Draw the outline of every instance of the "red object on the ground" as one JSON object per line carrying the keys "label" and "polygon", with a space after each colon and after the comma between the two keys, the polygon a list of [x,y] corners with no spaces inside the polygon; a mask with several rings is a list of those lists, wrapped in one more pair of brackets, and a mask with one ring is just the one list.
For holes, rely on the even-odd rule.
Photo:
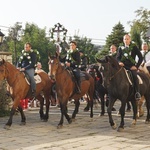
{"label": "red object on the ground", "polygon": [[30,99],[22,99],[21,101],[20,99],[20,104],[22,108],[23,109],[27,109],[28,107],[28,100]]}

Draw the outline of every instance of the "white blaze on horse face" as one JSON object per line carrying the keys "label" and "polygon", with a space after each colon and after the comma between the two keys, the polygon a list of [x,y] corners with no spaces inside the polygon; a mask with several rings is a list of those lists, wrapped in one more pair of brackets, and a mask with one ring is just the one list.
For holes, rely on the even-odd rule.
{"label": "white blaze on horse face", "polygon": [[51,76],[51,64],[49,64],[49,72]]}

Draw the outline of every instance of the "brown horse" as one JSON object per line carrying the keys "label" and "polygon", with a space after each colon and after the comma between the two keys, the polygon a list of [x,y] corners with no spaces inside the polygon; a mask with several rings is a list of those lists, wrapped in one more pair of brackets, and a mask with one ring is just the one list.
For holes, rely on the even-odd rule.
{"label": "brown horse", "polygon": [[[90,106],[91,108],[90,117],[93,117],[93,101],[94,85],[94,81],[93,77],[89,74],[85,72],[82,72],[81,81],[81,92],[80,94],[76,94],[75,90],[76,86],[75,81],[74,81],[72,76],[69,71],[65,67],[61,65],[59,58],[59,57],[56,52],[56,56],[49,57],[50,61],[49,59],[50,77],[56,81],[56,90],[59,102],[60,102],[61,113],[61,117],[60,121],[58,125],[58,128],[62,127],[63,123],[64,117],[65,116],[69,124],[70,123],[72,122],[72,119],[75,119],[77,112],[78,114],[78,109],[80,104],[79,99],[86,94],[89,96],[90,100]],[[67,104],[69,100],[70,100],[73,99],[75,100],[75,109],[72,115],[72,117],[71,119],[67,113]]]}
{"label": "brown horse", "polygon": [[[26,118],[22,108],[20,105],[20,100],[26,98],[31,98],[30,90],[30,86],[27,82],[25,78],[25,75],[21,72],[14,66],[8,62],[7,62],[3,59],[1,59],[0,62],[0,81],[6,79],[8,83],[12,90],[12,94],[11,96],[14,102],[13,101],[13,106],[12,106],[9,119],[4,128],[8,129],[11,125],[13,116],[17,108],[18,108],[19,111],[21,115],[21,124],[25,124],[26,122]],[[52,83],[47,73],[45,72],[39,72],[38,74],[41,78],[41,82],[36,85],[36,97],[40,102],[40,118],[47,121],[48,117],[50,101],[49,100]],[[43,108],[44,103],[44,99],[45,97],[46,101],[46,112],[44,115]],[[41,90],[43,92],[44,98],[42,96],[41,94]]]}

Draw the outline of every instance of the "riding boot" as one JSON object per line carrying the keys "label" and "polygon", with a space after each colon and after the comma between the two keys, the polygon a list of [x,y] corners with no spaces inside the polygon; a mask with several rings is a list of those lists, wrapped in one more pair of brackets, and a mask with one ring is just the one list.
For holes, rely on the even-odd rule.
{"label": "riding boot", "polygon": [[81,84],[80,80],[77,80],[77,93],[80,94],[81,92]]}
{"label": "riding boot", "polygon": [[36,96],[36,90],[34,89],[32,89],[32,93],[31,96],[34,97]]}
{"label": "riding boot", "polygon": [[141,94],[139,92],[139,84],[137,79],[135,86],[135,98],[136,100],[140,100],[141,98]]}

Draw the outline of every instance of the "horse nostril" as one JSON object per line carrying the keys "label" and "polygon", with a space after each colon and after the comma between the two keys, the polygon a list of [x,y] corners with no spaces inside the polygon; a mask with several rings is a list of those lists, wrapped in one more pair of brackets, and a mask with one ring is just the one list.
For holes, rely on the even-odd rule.
{"label": "horse nostril", "polygon": [[54,75],[50,75],[50,78],[54,80]]}

